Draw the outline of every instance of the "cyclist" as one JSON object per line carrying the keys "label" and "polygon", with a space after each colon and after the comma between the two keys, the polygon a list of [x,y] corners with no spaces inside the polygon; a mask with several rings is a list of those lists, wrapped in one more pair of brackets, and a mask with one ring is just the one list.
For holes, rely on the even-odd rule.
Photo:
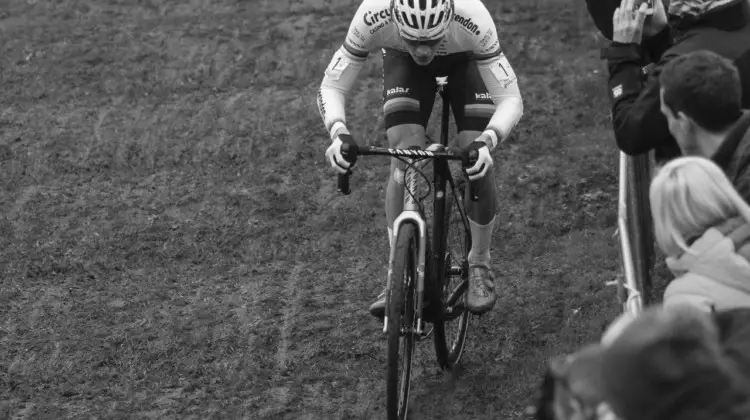
{"label": "cyclist", "polygon": [[[466,170],[470,180],[477,182],[479,201],[466,204],[473,240],[468,258],[470,266],[467,306],[474,314],[491,310],[496,300],[494,277],[490,265],[490,242],[495,220],[496,204],[491,152],[500,142],[506,140],[522,115],[523,105],[515,73],[500,47],[496,28],[488,10],[480,0],[410,0],[364,0],[353,17],[345,41],[335,54],[326,70],[318,95],[318,107],[332,142],[325,154],[333,168],[340,173],[346,173],[351,166],[341,155],[341,134],[349,134],[345,116],[345,99],[370,53],[382,48],[383,60],[383,95],[386,131],[390,148],[425,147],[426,139],[425,129],[435,100],[436,77],[448,76],[451,94],[451,104],[459,133],[459,146],[464,149],[475,149],[479,152],[476,164]],[[386,194],[386,214],[390,247],[394,245],[392,226],[403,205],[405,165],[393,158]],[[385,311],[385,292],[370,307],[371,315],[381,318]]]}

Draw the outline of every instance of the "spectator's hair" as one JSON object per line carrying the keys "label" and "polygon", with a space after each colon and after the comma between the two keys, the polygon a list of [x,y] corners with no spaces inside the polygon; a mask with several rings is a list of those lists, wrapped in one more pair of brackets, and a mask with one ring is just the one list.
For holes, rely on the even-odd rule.
{"label": "spectator's hair", "polygon": [[650,198],[656,240],[661,250],[669,256],[676,256],[684,252],[690,252],[688,242],[704,234],[706,230],[734,217],[742,217],[745,221],[750,222],[750,207],[740,196],[721,169],[712,161],[702,157],[692,156],[677,158],[667,163],[660,169],[650,185]]}
{"label": "spectator's hair", "polygon": [[733,62],[711,51],[701,50],[678,56],[671,60],[663,67],[659,80],[663,93],[663,103],[675,114],[682,112],[703,128],[711,132],[720,132],[726,129],[740,118],[742,107],[741,103],[742,89],[739,73]]}

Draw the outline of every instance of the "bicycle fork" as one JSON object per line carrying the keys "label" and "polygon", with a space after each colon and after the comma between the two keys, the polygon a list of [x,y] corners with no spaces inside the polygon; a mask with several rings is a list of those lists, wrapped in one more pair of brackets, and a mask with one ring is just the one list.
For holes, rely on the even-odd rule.
{"label": "bicycle fork", "polygon": [[404,205],[403,210],[394,221],[393,228],[393,244],[390,250],[386,289],[386,310],[383,329],[384,334],[388,331],[388,309],[391,303],[391,291],[394,283],[393,274],[393,267],[397,245],[396,243],[401,226],[406,223],[413,223],[418,229],[418,241],[416,291],[416,308],[417,326],[415,332],[419,335],[423,334],[422,320],[424,289],[424,283],[427,241],[427,232],[426,223],[418,210],[418,206],[415,197],[419,195],[418,186],[418,175],[410,166],[412,159],[405,159],[407,163],[407,168],[405,172],[404,193]]}

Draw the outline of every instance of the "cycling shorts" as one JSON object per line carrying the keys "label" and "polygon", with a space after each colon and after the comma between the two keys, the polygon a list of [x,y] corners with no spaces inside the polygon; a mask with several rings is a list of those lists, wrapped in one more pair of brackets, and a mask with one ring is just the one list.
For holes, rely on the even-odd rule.
{"label": "cycling shorts", "polygon": [[467,52],[435,57],[428,66],[421,66],[415,63],[409,53],[390,49],[383,49],[383,98],[386,129],[403,124],[418,124],[426,127],[434,105],[436,93],[436,77],[448,77],[448,90],[450,94],[450,103],[458,131],[471,130],[484,131],[495,111],[495,106],[478,70],[476,62]]}

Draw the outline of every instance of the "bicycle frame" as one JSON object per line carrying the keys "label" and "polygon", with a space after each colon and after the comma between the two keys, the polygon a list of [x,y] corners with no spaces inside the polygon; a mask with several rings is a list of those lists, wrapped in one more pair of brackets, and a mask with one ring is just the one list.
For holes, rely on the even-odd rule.
{"label": "bicycle frame", "polygon": [[[419,207],[414,197],[419,197],[418,178],[417,172],[408,168],[405,174],[405,192],[403,212],[394,221],[393,229],[394,241],[398,236],[399,228],[405,223],[413,223],[418,227],[419,235],[419,242],[416,291],[417,295],[417,327],[416,334],[423,334],[422,319],[424,297],[427,237],[427,225],[419,211]],[[445,213],[445,192],[447,179],[451,178],[447,159],[436,159],[434,162],[433,179],[434,183],[433,220],[444,221]],[[446,77],[436,78],[438,92],[442,98],[442,106],[440,144],[446,148],[448,144],[448,134],[450,105],[447,88],[448,84]],[[442,230],[437,229],[433,234],[432,252],[434,260],[434,273],[438,275],[445,272],[444,246]],[[392,247],[389,262],[388,276],[386,290],[386,307],[390,307],[390,293],[392,282],[392,265],[395,255],[395,247]],[[387,313],[384,322],[383,333],[387,332],[388,319]],[[465,209],[460,208],[466,225],[466,218]],[[472,197],[477,194],[472,190]],[[412,163],[410,158],[407,163]],[[453,198],[458,200],[457,196]]]}
{"label": "bicycle frame", "polygon": [[[466,165],[473,165],[477,158],[477,153],[474,149],[465,154],[454,150],[432,151],[417,149],[396,149],[367,146],[360,148],[347,134],[338,136],[346,140],[342,146],[342,155],[351,162],[355,162],[358,155],[380,155],[403,158],[407,163],[404,185],[405,189],[403,210],[393,222],[393,241],[397,240],[400,229],[406,222],[416,225],[419,235],[416,288],[417,296],[417,334],[423,334],[422,318],[425,284],[425,276],[427,241],[427,224],[420,212],[416,197],[419,197],[418,172],[411,165],[415,159],[426,158],[435,158],[436,167],[434,171],[435,192],[434,213],[435,220],[444,220],[444,207],[446,178],[445,174],[449,172],[447,160],[460,160]],[[449,103],[445,96],[446,78],[437,78],[438,90],[443,97],[443,106],[441,144],[447,148],[447,131],[449,115]],[[396,249],[395,245],[390,248],[386,287],[386,308],[390,307],[390,293],[393,282],[393,265]],[[346,195],[350,193],[349,182],[350,173],[338,175],[338,191]],[[440,234],[433,237],[436,251],[438,256],[442,255],[442,232],[435,232]],[[445,270],[445,262],[440,258],[435,267],[439,270]],[[384,334],[388,331],[388,315],[386,311],[383,329]],[[477,200],[475,188],[472,184],[470,194],[473,200]]]}

